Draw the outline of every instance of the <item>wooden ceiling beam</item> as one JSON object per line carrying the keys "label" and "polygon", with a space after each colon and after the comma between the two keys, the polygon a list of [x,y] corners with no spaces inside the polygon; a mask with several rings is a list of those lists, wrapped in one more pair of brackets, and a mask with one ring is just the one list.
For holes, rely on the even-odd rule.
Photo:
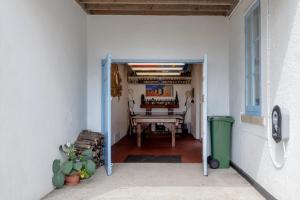
{"label": "wooden ceiling beam", "polygon": [[201,16],[205,15],[220,16],[226,16],[228,12],[224,11],[180,11],[157,11],[151,10],[153,11],[134,10],[93,10],[89,12],[93,15],[149,15],[166,16],[170,15],[175,16]]}
{"label": "wooden ceiling beam", "polygon": [[75,0],[82,8],[87,14],[102,15],[208,15],[229,16],[237,5],[240,0]]}
{"label": "wooden ceiling beam", "polygon": [[85,7],[87,7],[86,4],[82,3],[81,0],[75,0],[80,6],[87,14],[90,14],[89,10]]}
{"label": "wooden ceiling beam", "polygon": [[231,6],[234,0],[78,0],[82,3],[87,4],[139,4],[141,5],[146,4],[150,4],[169,5],[175,4],[182,5],[224,5]]}
{"label": "wooden ceiling beam", "polygon": [[233,11],[238,4],[240,0],[233,0],[232,4],[229,10],[228,11],[227,16],[230,16]]}
{"label": "wooden ceiling beam", "polygon": [[89,4],[91,5],[87,5],[87,9],[91,11],[92,10],[130,10],[141,11],[139,10],[148,11],[228,11],[232,7],[228,6],[202,5],[160,5],[152,4],[144,5],[132,4],[128,5],[116,4]]}

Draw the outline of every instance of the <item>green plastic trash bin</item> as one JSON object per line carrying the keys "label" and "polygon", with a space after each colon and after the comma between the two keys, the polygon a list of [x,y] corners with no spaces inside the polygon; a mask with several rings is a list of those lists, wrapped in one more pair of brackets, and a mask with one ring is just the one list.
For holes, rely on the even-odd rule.
{"label": "green plastic trash bin", "polygon": [[207,118],[210,123],[211,143],[211,147],[212,159],[219,162],[219,166],[215,168],[229,168],[230,161],[231,141],[231,134],[232,126],[234,122],[233,118],[229,116],[214,116]]}

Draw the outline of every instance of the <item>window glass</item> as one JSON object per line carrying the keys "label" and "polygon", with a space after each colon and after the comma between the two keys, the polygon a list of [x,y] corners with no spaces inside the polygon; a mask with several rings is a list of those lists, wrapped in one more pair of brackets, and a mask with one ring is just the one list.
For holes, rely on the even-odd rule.
{"label": "window glass", "polygon": [[[250,66],[252,65],[252,61],[251,59],[252,55],[251,46],[251,37],[252,39],[251,32],[251,19],[249,16],[246,20],[246,57],[246,66]],[[252,103],[251,95],[252,85],[252,71],[251,67],[246,67],[246,87],[246,103],[247,105],[251,105]]]}
{"label": "window glass", "polygon": [[261,97],[261,77],[260,44],[260,13],[259,0],[254,6],[250,9],[245,18],[245,54],[246,58],[245,62],[246,68],[245,72],[246,98],[246,114],[255,115],[260,115]]}

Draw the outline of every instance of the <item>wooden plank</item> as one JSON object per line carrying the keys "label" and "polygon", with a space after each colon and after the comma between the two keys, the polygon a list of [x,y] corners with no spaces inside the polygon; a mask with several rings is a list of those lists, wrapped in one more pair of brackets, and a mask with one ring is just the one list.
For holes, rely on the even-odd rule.
{"label": "wooden plank", "polygon": [[134,121],[134,123],[177,123],[178,120],[176,119],[157,119],[159,118],[155,119],[147,118],[148,119],[144,118],[146,119],[133,119]]}
{"label": "wooden plank", "polygon": [[134,4],[128,4],[124,5],[120,4],[88,4],[87,7],[88,10],[128,10],[137,11],[141,10],[146,11],[228,11],[232,7],[225,5],[218,6],[214,5],[168,5],[146,4],[142,5]]}
{"label": "wooden plank", "polygon": [[163,4],[167,5],[171,4],[188,5],[186,4],[193,5],[232,5],[233,0],[80,0],[81,3],[94,4],[106,4],[110,3],[119,4]]}
{"label": "wooden plank", "polygon": [[239,0],[233,0],[231,7],[228,11],[227,16],[230,16],[233,11],[238,4],[239,2]]}
{"label": "wooden plank", "polygon": [[93,15],[149,15],[168,16],[227,16],[227,12],[225,11],[147,11],[139,10],[141,11],[127,10],[95,10],[97,11],[92,10],[89,12]]}
{"label": "wooden plank", "polygon": [[132,119],[183,119],[182,115],[169,115],[165,114],[163,115],[139,115],[133,116]]}
{"label": "wooden plank", "polygon": [[77,3],[84,9],[86,13],[96,15],[176,15],[205,15],[226,16],[230,14],[236,6],[240,0],[76,0]]}

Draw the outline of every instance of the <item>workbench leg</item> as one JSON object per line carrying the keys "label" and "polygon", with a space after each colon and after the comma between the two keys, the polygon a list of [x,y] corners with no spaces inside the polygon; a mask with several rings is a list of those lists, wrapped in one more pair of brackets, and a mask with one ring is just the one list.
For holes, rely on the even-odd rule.
{"label": "workbench leg", "polygon": [[141,145],[141,134],[142,130],[141,129],[141,125],[139,124],[137,124],[137,147],[139,147],[140,149]]}
{"label": "workbench leg", "polygon": [[175,137],[176,131],[176,127],[173,123],[172,125],[172,146],[174,149],[175,145]]}

